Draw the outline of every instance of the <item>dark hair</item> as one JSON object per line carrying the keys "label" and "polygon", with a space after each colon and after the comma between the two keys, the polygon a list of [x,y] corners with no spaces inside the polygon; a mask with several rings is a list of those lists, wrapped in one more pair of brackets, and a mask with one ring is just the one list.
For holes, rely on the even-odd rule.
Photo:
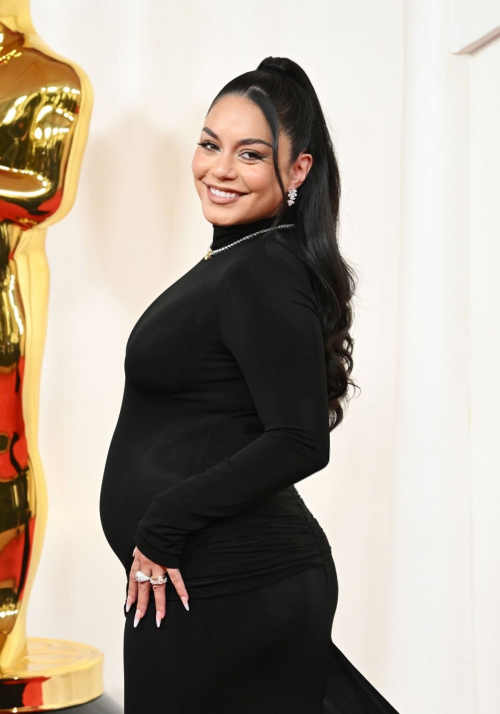
{"label": "dark hair", "polygon": [[[239,95],[250,99],[261,109],[271,129],[274,169],[283,197],[283,203],[273,225],[283,222],[295,222],[297,252],[310,268],[314,278],[314,287],[318,302],[325,346],[330,422],[330,431],[340,424],[344,414],[342,403],[349,403],[348,387],[360,388],[349,378],[353,367],[352,353],[354,340],[349,333],[353,320],[352,300],[358,276],[341,255],[338,243],[338,232],[340,193],[340,177],[335,153],[323,111],[315,91],[307,75],[298,64],[287,58],[266,57],[255,70],[241,74],[226,84],[213,100],[209,109],[225,95]],[[287,205],[287,197],[280,174],[277,154],[280,129],[288,138],[291,145],[291,164],[303,150],[313,156],[313,163],[305,181],[298,187],[297,196],[292,207]]]}

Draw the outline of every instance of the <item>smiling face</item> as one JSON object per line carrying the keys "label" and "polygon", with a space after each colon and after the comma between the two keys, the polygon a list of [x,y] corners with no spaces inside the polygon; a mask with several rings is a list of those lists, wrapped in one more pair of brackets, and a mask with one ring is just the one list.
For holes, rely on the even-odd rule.
{"label": "smiling face", "polygon": [[[275,175],[273,163],[271,130],[261,110],[254,102],[242,96],[226,95],[217,101],[206,116],[205,123],[192,162],[192,170],[196,188],[201,200],[204,216],[211,224],[228,225],[248,222],[276,215],[283,201],[278,181]],[[290,150],[290,141],[280,132],[278,150],[278,157],[281,177],[286,191],[298,187],[305,177],[312,161],[312,156],[302,153],[293,166],[289,166]]]}

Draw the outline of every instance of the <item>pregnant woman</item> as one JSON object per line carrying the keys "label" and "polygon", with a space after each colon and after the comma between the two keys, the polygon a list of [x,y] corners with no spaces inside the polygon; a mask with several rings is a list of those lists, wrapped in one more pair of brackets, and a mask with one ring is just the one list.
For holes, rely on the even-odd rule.
{"label": "pregnant woman", "polygon": [[331,431],[341,422],[352,370],[351,304],[356,276],[341,257],[336,237],[340,189],[337,163],[321,106],[306,73],[290,59],[268,57],[254,70],[236,77],[221,90],[210,106],[191,165],[204,216],[213,228],[211,245],[194,266],[153,301],[134,325],[126,346],[124,399],[106,460],[100,500],[101,523],[107,540],[126,570],[124,646],[125,714],[395,714],[395,710],[332,643],[331,632],[338,596],[337,576],[329,541],[294,485],[328,465]]}

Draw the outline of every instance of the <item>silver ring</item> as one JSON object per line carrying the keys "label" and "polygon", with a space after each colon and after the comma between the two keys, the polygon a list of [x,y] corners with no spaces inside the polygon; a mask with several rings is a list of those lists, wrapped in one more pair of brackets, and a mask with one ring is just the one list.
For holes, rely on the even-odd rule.
{"label": "silver ring", "polygon": [[156,577],[152,576],[150,579],[151,584],[154,585],[161,585],[166,583],[167,582],[167,578],[166,574]]}
{"label": "silver ring", "polygon": [[143,582],[150,581],[151,577],[146,575],[140,570],[136,572],[135,577],[136,581],[139,582]]}

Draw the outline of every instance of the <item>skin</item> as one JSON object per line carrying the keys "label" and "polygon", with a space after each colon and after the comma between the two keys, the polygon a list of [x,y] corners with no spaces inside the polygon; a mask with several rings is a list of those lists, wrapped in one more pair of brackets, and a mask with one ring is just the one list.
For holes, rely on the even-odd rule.
{"label": "skin", "polygon": [[[218,225],[230,225],[249,222],[276,215],[282,205],[282,196],[274,170],[271,145],[272,141],[271,131],[263,114],[258,106],[245,97],[230,95],[219,99],[207,115],[192,161],[192,170],[195,186],[201,201],[204,216],[210,223]],[[187,611],[189,596],[179,569],[167,568],[150,560],[136,547],[130,574],[126,611],[137,600],[134,626],[138,625],[148,607],[151,587],[153,587],[157,615],[156,619],[158,628],[166,613],[165,584],[137,583],[134,575],[140,570],[146,575],[156,577],[166,574],[169,582],[173,585]],[[286,192],[294,188],[298,189],[307,176],[313,161],[312,155],[302,152],[292,164],[290,160],[290,143],[288,138],[280,131],[278,147],[278,162],[281,176]],[[218,203],[212,198],[208,189],[210,185],[229,192],[237,192],[242,195],[227,203]],[[240,143],[242,139],[257,138],[258,142]]]}

